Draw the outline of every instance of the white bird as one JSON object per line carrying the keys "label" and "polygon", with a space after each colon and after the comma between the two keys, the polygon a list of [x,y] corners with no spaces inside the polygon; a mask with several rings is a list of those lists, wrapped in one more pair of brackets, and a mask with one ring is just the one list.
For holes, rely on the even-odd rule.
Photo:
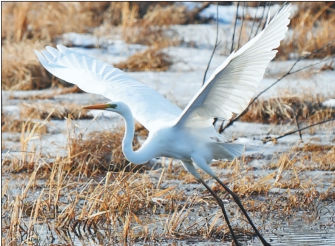
{"label": "white bird", "polygon": [[[219,203],[235,242],[238,246],[236,238],[230,224],[222,201],[203,180],[195,168],[199,168],[213,177],[230,193],[252,226],[264,245],[269,245],[257,230],[242,205],[238,197],[225,185],[221,181],[209,166],[213,159],[225,159],[232,160],[241,155],[244,145],[226,143],[221,135],[217,133],[213,125],[213,117],[228,120],[234,113],[239,114],[246,108],[256,88],[263,77],[267,66],[277,53],[277,48],[288,30],[290,5],[285,5],[269,22],[269,17],[263,30],[240,49],[229,56],[215,71],[189,103],[183,111],[154,90],[138,82],[120,70],[108,64],[61,45],[57,45],[58,50],[48,46],[42,53],[35,51],[40,62],[48,71],[59,78],[76,85],[83,90],[91,93],[100,94],[113,101],[105,104],[83,107],[87,109],[97,109],[115,112],[123,116],[126,127],[125,135],[122,144],[123,153],[128,160],[135,164],[144,164],[153,158],[163,156],[181,160],[184,168],[206,187]],[[132,141],[134,134],[134,117],[149,131],[148,139],[139,150],[133,152]]]}

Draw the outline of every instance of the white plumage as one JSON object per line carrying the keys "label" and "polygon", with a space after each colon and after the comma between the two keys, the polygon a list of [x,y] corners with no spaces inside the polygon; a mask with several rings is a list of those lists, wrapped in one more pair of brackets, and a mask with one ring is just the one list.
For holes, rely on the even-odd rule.
{"label": "white plumage", "polygon": [[156,91],[135,80],[120,70],[108,64],[71,49],[69,49],[61,45],[57,45],[58,50],[51,47],[46,47],[47,50],[42,51],[43,55],[37,51],[35,52],[42,65],[51,73],[57,77],[71,83],[75,84],[84,91],[96,94],[100,94],[111,100],[126,103],[130,108],[134,117],[145,127],[149,130],[153,130],[161,122],[171,121],[177,118],[182,111],[177,106],[173,104]]}

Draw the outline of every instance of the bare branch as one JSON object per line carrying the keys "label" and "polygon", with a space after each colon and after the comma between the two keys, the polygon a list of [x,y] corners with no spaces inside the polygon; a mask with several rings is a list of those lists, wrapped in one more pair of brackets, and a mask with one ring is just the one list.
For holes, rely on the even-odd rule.
{"label": "bare branch", "polygon": [[301,132],[301,131],[312,127],[318,125],[333,121],[335,121],[335,118],[333,118],[331,119],[325,120],[308,126],[292,131],[290,131],[284,134],[277,137],[267,137],[262,140],[263,142],[264,143],[275,140],[277,140],[286,136],[291,135],[297,132]]}
{"label": "bare branch", "polygon": [[[251,30],[249,38],[250,39],[248,40],[249,42],[252,36],[253,31],[256,20],[258,9],[259,11],[260,2],[258,2],[255,14],[253,21]],[[263,10],[263,14],[262,17],[263,19],[264,12]],[[257,33],[256,31],[256,33],[255,36]]]}
{"label": "bare branch", "polygon": [[244,22],[244,18],[246,5],[246,2],[244,2],[242,12],[242,20],[241,25],[240,32],[238,40],[237,47],[236,49],[239,49],[240,45],[240,41],[242,33],[243,26]]}
{"label": "bare branch", "polygon": [[268,4],[267,2],[266,5],[264,7],[263,12],[261,18],[259,22],[259,24],[256,31],[255,36],[256,36],[258,32],[261,25],[262,21],[263,20],[266,8],[266,7]]}
{"label": "bare branch", "polygon": [[232,39],[232,41],[230,53],[232,53],[234,49],[234,41],[235,37],[236,27],[238,16],[238,10],[240,1],[239,3],[238,1],[237,5],[237,9],[235,18],[234,29]]}
{"label": "bare branch", "polygon": [[219,45],[218,40],[218,21],[219,23],[218,18],[218,3],[220,2],[217,2],[217,14],[216,29],[216,38],[214,47],[209,61],[207,65],[207,67],[204,74],[203,81],[202,85],[204,85],[204,84],[206,80],[206,75],[208,71],[210,64],[216,49],[218,46]]}
{"label": "bare branch", "polygon": [[299,133],[300,140],[302,141],[302,136],[299,123],[298,120],[298,116],[294,111],[295,121],[295,122],[297,126]]}

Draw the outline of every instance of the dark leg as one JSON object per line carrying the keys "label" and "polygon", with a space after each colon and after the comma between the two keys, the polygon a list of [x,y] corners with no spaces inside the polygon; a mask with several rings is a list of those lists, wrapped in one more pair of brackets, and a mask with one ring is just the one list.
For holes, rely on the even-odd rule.
{"label": "dark leg", "polygon": [[230,222],[228,218],[228,216],[224,207],[224,203],[222,201],[217,195],[202,179],[198,179],[199,183],[200,181],[212,195],[217,201],[224,215],[225,220],[227,224],[232,235],[234,241],[236,245],[236,246],[241,245],[238,242],[236,237],[230,224]]}
{"label": "dark leg", "polygon": [[214,177],[221,186],[232,196],[234,200],[241,210],[247,219],[250,224],[261,241],[263,245],[267,246],[271,246],[271,244],[270,244],[265,240],[257,229],[248,215],[241,202],[237,195],[229,189],[226,185],[222,183],[220,179],[216,177]]}
{"label": "dark leg", "polygon": [[183,161],[183,165],[187,171],[191,173],[199,182],[201,182],[212,195],[217,201],[222,210],[226,222],[232,235],[234,241],[236,245],[236,246],[240,245],[239,244],[231,226],[226,212],[222,201],[203,180],[195,168],[192,162],[190,161]]}
{"label": "dark leg", "polygon": [[193,162],[195,162],[197,166],[210,175],[215,178],[218,183],[232,196],[234,200],[237,204],[245,216],[252,227],[264,246],[271,246],[262,236],[257,229],[248,215],[239,199],[235,193],[231,191],[228,187],[221,182],[221,181],[211,169],[204,159],[203,159],[200,157],[195,156],[193,157],[192,158]]}

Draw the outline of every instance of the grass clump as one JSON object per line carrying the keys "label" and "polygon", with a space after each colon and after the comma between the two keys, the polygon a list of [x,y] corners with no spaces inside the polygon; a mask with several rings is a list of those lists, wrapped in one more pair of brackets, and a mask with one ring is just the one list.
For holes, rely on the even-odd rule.
{"label": "grass clump", "polygon": [[[288,35],[281,44],[278,50],[278,57],[288,59],[290,59],[306,55],[321,48],[325,45],[335,40],[335,27],[334,2],[309,2],[307,3],[296,3],[298,6],[298,12],[291,20],[290,26],[292,29],[292,35]],[[335,52],[335,44],[333,44],[319,52],[316,53],[307,58],[309,59],[322,58],[333,55]]]}
{"label": "grass clump", "polygon": [[63,120],[69,117],[73,119],[93,119],[93,116],[86,110],[82,110],[80,105],[74,104],[57,104],[46,103],[42,104],[34,104],[36,105],[24,104],[22,105],[20,111],[20,118],[38,119],[40,120],[45,119],[48,115],[52,119]]}
{"label": "grass clump", "polygon": [[4,2],[2,5],[2,23],[4,24],[2,30],[2,39],[5,39],[17,42],[28,39],[35,40],[44,40],[49,42],[56,38],[59,35],[68,32],[75,31],[81,33],[87,31],[89,27],[95,26],[102,21],[101,13],[108,3],[100,2],[14,2]]}
{"label": "grass clump", "polygon": [[38,50],[42,49],[47,44],[42,41],[29,41],[14,43],[8,41],[4,41],[2,48],[2,89],[7,90],[20,90],[43,89],[51,87],[52,81],[46,71],[40,64],[33,52],[35,49]]}
{"label": "grass clump", "polygon": [[327,108],[322,106],[322,99],[315,99],[296,97],[285,97],[281,98],[272,98],[265,100],[256,100],[250,107],[246,114],[241,117],[241,121],[248,122],[254,122],[270,124],[270,123],[281,124],[290,123],[295,120],[303,121],[307,122],[314,123],[324,120],[330,119],[335,117],[335,110],[331,108]]}
{"label": "grass clump", "polygon": [[119,63],[114,66],[123,70],[134,72],[135,71],[165,71],[169,68],[172,63],[172,60],[170,56],[166,54],[161,50],[157,48],[150,48],[142,52],[137,53],[130,57],[124,62]]}
{"label": "grass clump", "polygon": [[[110,131],[92,132],[85,135],[75,133],[75,127],[69,117],[68,120],[68,144],[67,148],[68,152],[67,160],[73,174],[84,174],[89,177],[93,176],[96,174],[103,173],[107,171],[119,171],[123,170],[130,171],[136,171],[141,169],[145,169],[146,166],[130,164],[128,160],[125,157],[122,150],[122,142],[124,135],[124,130],[123,128]],[[136,151],[140,146],[139,137],[146,137],[148,132],[141,125],[135,125],[135,136],[133,140],[133,147]]]}

